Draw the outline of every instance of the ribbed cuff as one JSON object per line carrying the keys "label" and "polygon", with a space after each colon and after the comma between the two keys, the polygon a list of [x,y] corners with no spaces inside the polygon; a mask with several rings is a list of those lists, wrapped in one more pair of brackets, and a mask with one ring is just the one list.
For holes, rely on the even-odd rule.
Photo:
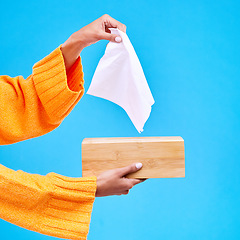
{"label": "ribbed cuff", "polygon": [[84,89],[83,84],[84,84],[83,75],[82,66],[80,56],[79,56],[73,65],[67,73],[67,80],[69,89],[73,91],[78,92]]}
{"label": "ribbed cuff", "polygon": [[83,82],[83,75],[81,62],[79,57],[75,63],[69,71],[67,76],[65,67],[64,60],[60,47],[54,50],[54,51],[34,65],[33,70],[33,79],[35,87],[41,102],[43,106],[51,120],[55,124],[60,123],[69,113],[84,93]]}
{"label": "ribbed cuff", "polygon": [[51,173],[46,176],[50,178],[50,181],[53,185],[53,191],[50,195],[50,199],[48,200],[47,205],[45,209],[38,222],[38,228],[41,229],[42,233],[62,238],[66,238],[75,240],[86,240],[89,229],[89,226],[91,218],[91,214],[94,200],[95,200],[96,184],[96,177],[80,178],[74,178],[66,177],[55,173]]}

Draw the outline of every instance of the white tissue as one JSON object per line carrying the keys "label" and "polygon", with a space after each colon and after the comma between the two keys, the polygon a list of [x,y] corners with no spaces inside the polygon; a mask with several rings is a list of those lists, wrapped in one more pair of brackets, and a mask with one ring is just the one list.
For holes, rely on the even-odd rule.
{"label": "white tissue", "polygon": [[111,28],[111,33],[116,34],[121,36],[123,42],[119,43],[109,42],[106,48],[104,56],[100,60],[95,72],[90,86],[87,93],[88,94],[109,100],[119,105],[124,109],[139,132],[143,132],[143,127],[149,116],[151,111],[151,106],[155,103],[153,98],[142,69],[141,65],[132,45],[127,35],[118,29]]}

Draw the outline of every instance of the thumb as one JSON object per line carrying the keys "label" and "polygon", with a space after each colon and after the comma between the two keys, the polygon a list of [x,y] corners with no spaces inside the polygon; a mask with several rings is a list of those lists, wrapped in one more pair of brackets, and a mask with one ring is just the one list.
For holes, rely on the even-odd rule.
{"label": "thumb", "polygon": [[120,168],[119,169],[119,174],[121,177],[126,175],[132,173],[136,172],[142,168],[142,163],[136,163],[132,164],[126,167]]}
{"label": "thumb", "polygon": [[120,43],[122,40],[122,38],[118,35],[105,32],[102,34],[102,39],[108,40],[112,42],[115,42]]}

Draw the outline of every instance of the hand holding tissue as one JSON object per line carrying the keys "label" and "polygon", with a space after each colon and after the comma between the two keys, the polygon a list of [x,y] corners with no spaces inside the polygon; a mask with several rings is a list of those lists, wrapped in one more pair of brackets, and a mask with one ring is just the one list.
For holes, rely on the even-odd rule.
{"label": "hand holding tissue", "polygon": [[111,28],[111,33],[119,35],[122,39],[122,43],[109,42],[104,55],[100,60],[95,72],[90,86],[87,93],[88,94],[106,99],[115,103],[122,107],[128,115],[139,133],[143,131],[143,127],[149,116],[151,111],[151,106],[154,104],[154,100],[143,72],[140,62],[130,41],[127,35],[119,29]]}

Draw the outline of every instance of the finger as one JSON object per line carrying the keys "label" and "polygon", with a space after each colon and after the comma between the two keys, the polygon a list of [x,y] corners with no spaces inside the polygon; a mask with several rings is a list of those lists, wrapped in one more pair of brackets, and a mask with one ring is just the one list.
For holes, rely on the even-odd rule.
{"label": "finger", "polygon": [[129,190],[127,190],[122,193],[123,195],[127,195],[129,192]]}
{"label": "finger", "polygon": [[111,17],[107,14],[103,15],[102,17],[106,27],[109,28],[117,28],[124,32],[126,32],[126,26],[120,22]]}
{"label": "finger", "polygon": [[122,177],[130,173],[132,173],[136,172],[142,168],[142,163],[136,163],[132,164],[126,167],[120,168],[118,170],[120,176]]}
{"label": "finger", "polygon": [[129,179],[132,183],[134,187],[136,184],[142,183],[140,182],[144,182],[142,180],[138,179]]}
{"label": "finger", "polygon": [[149,178],[136,178],[142,182],[144,182]]}
{"label": "finger", "polygon": [[101,39],[110,40],[108,41],[120,43],[122,40],[120,36],[118,35],[104,32],[101,34]]}

